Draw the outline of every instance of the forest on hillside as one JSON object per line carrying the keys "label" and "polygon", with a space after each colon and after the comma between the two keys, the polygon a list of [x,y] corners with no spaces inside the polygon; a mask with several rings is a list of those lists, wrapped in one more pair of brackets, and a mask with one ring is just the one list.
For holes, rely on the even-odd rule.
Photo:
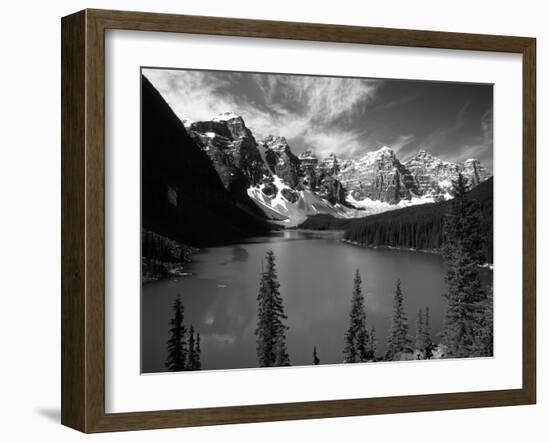
{"label": "forest on hillside", "polygon": [[[454,200],[408,207],[378,214],[358,219],[338,219],[328,215],[318,215],[311,217],[298,227],[317,230],[345,230],[344,239],[350,242],[373,247],[392,247],[407,248],[419,250],[441,250],[446,241],[444,230],[444,220]],[[465,197],[473,202],[471,216],[475,217],[479,230],[480,242],[478,246],[484,262],[493,263],[493,179],[490,178],[465,194]]]}

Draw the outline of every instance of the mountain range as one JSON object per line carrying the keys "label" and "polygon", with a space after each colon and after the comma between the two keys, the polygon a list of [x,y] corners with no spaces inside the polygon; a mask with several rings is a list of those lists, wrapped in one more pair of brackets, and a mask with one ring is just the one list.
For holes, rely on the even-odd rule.
{"label": "mountain range", "polygon": [[452,198],[452,182],[461,173],[466,177],[471,189],[487,179],[492,175],[478,160],[472,158],[460,163],[444,161],[423,150],[402,163],[390,147],[385,146],[355,158],[338,158],[334,153],[325,158],[319,158],[312,149],[295,155],[285,137],[270,135],[262,139],[256,139],[242,117],[232,112],[225,112],[208,121],[193,121],[185,118],[182,122],[189,136],[209,159],[228,193],[238,201],[251,201],[262,210],[268,220],[289,227],[296,226],[312,215],[327,214],[342,218],[356,218],[413,205],[446,200]]}

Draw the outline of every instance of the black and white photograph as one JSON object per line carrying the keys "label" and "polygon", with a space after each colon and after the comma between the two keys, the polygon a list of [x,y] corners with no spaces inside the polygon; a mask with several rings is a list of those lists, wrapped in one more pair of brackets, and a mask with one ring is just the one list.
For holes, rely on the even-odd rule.
{"label": "black and white photograph", "polygon": [[141,80],[141,373],[365,363],[426,363],[431,360],[493,357],[493,84],[452,82],[142,67]]}

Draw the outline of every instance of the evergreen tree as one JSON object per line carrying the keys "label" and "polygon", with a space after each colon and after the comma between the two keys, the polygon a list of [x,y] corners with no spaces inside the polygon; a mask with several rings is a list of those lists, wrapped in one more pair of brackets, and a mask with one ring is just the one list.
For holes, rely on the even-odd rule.
{"label": "evergreen tree", "polygon": [[188,349],[187,370],[196,370],[197,364],[196,344],[194,327],[191,324],[189,331],[188,343],[187,347]]}
{"label": "evergreen tree", "polygon": [[344,363],[350,363],[363,362],[372,359],[373,355],[368,350],[369,336],[367,330],[366,317],[364,299],[361,288],[361,279],[359,269],[356,269],[353,286],[352,299],[352,305],[349,317],[349,327],[344,338],[345,342],[344,353]]}
{"label": "evergreen tree", "polygon": [[423,342],[424,348],[424,359],[431,359],[433,356],[433,343],[431,338],[430,317],[430,311],[429,307],[426,307],[424,317],[424,326],[423,330],[424,334],[424,338]]}
{"label": "evergreen tree", "polygon": [[412,342],[408,334],[409,329],[408,324],[408,319],[404,309],[404,297],[401,288],[401,283],[399,279],[397,281],[393,305],[392,324],[391,322],[390,334],[387,341],[387,349],[385,357],[388,360],[393,360],[400,359],[403,354],[410,353],[412,352]]}
{"label": "evergreen tree", "polygon": [[168,348],[168,356],[165,365],[169,371],[183,371],[186,367],[187,350],[185,341],[186,329],[183,323],[184,317],[184,308],[179,294],[173,305],[174,315],[170,322],[170,337],[167,342]]}
{"label": "evergreen tree", "polygon": [[425,327],[423,313],[421,309],[419,309],[417,317],[416,326],[416,332],[415,347],[418,352],[418,359],[424,359],[425,334],[424,325]]}
{"label": "evergreen tree", "polygon": [[367,348],[367,352],[370,357],[370,359],[375,360],[376,356],[377,343],[376,336],[376,331],[374,326],[372,326],[369,334],[369,338]]}
{"label": "evergreen tree", "polygon": [[466,193],[469,189],[468,188],[468,182],[467,180],[462,173],[459,173],[457,179],[452,181],[452,187],[453,187],[451,191],[453,197],[456,198],[462,198]]}
{"label": "evergreen tree", "polygon": [[269,306],[269,297],[266,285],[266,275],[263,269],[263,261],[262,263],[262,270],[259,290],[257,298],[258,302],[258,314],[257,327],[255,331],[256,339],[257,360],[260,367],[267,367],[274,364],[274,340],[271,331],[271,314]]}
{"label": "evergreen tree", "polygon": [[420,308],[418,313],[416,325],[416,334],[415,347],[418,352],[418,359],[431,359],[433,356],[433,344],[431,339],[430,322],[430,318],[429,309],[430,308],[426,307],[424,313]]}
{"label": "evergreen tree", "polygon": [[287,349],[286,344],[286,340],[283,333],[277,340],[276,347],[276,351],[275,366],[290,366],[290,360]]}
{"label": "evergreen tree", "polygon": [[493,356],[493,295],[492,290],[488,290],[486,299],[480,303],[481,317],[480,326],[476,335],[475,344],[475,351],[474,349],[475,356],[488,357]]}
{"label": "evergreen tree", "polygon": [[319,365],[320,363],[320,359],[318,357],[316,348],[314,345],[313,356],[313,364],[315,365]]}
{"label": "evergreen tree", "polygon": [[447,309],[445,314],[442,335],[442,343],[445,347],[445,356],[450,357],[467,357],[476,356],[478,351],[478,337],[481,333],[484,320],[484,310],[487,299],[479,274],[479,264],[483,262],[484,258],[481,253],[482,241],[480,230],[480,212],[475,202],[468,199],[466,193],[465,180],[460,173],[457,180],[453,182],[455,197],[448,213],[445,218],[444,227],[446,242],[443,250],[447,268],[446,278],[447,290],[445,294],[447,301]]}
{"label": "evergreen tree", "polygon": [[197,332],[196,336],[195,347],[195,356],[196,360],[195,365],[195,370],[201,370],[202,366],[201,361],[201,354],[200,337],[200,333]]}
{"label": "evergreen tree", "polygon": [[286,345],[286,331],[288,328],[284,323],[287,317],[284,311],[282,298],[280,294],[275,262],[275,256],[272,251],[268,251],[265,258],[266,270],[262,270],[260,282],[260,287],[258,295],[258,320],[255,332],[257,339],[257,359],[260,367],[283,366],[287,366],[291,364]]}

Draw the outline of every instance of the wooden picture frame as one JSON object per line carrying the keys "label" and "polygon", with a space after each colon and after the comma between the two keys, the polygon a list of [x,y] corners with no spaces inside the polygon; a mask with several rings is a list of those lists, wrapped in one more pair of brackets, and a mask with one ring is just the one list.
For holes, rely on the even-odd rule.
{"label": "wooden picture frame", "polygon": [[[302,23],[99,10],[85,10],[62,18],[62,342],[62,424],[84,432],[98,432],[316,418],[529,404],[536,402],[536,307],[535,303],[536,265],[536,75],[535,67],[536,41],[532,38]],[[105,409],[105,148],[105,34],[106,29],[136,30],[349,43],[514,53],[522,54],[523,74],[523,384],[519,389],[323,401],[109,414]]]}

